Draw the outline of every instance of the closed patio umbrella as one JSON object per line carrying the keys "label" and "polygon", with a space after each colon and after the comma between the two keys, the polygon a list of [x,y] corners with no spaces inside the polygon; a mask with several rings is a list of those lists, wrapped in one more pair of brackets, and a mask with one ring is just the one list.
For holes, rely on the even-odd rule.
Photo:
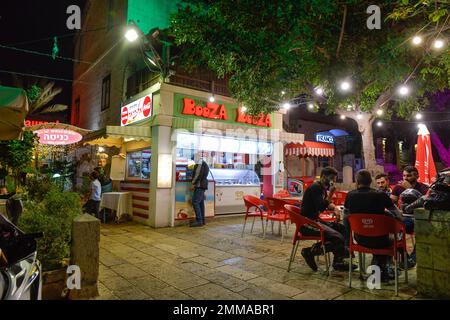
{"label": "closed patio umbrella", "polygon": [[29,110],[28,101],[25,91],[23,89],[10,87],[0,86],[0,140],[10,140],[19,139],[22,133],[22,129],[24,125],[24,120]]}
{"label": "closed patio umbrella", "polygon": [[418,140],[416,154],[416,161],[415,166],[419,172],[419,181],[423,183],[430,184],[433,182],[436,176],[436,170],[431,147],[430,134],[426,126],[427,125],[419,125]]}

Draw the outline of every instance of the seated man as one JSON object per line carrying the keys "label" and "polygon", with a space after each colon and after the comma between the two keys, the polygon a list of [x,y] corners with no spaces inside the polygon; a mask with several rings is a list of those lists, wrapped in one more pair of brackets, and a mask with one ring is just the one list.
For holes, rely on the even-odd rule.
{"label": "seated man", "polygon": [[392,190],[390,187],[389,182],[389,178],[387,174],[383,173],[376,175],[376,178],[375,178],[378,190],[385,193],[389,196],[391,196],[392,192]]}
{"label": "seated man", "polygon": [[[355,213],[382,214],[393,215],[402,222],[403,218],[400,211],[395,206],[387,194],[371,188],[372,178],[370,172],[366,170],[362,170],[357,173],[356,179],[357,185],[357,189],[348,193],[345,204],[345,207],[350,215]],[[354,236],[356,241],[360,244],[369,248],[382,248],[392,245],[388,235],[380,237],[363,237],[356,234]],[[380,267],[382,273],[381,275],[384,282],[391,278],[388,271],[388,256],[374,255],[372,262]]]}
{"label": "seated man", "polygon": [[397,204],[400,196],[406,189],[415,189],[419,191],[422,195],[426,195],[428,191],[429,187],[426,185],[418,181],[419,175],[417,168],[410,166],[406,166],[403,171],[403,181],[400,181],[394,188],[390,197],[395,204]]}
{"label": "seated man", "polygon": [[[348,271],[348,264],[344,263],[345,251],[344,239],[345,227],[337,222],[332,223],[321,221],[319,215],[327,209],[335,210],[335,206],[331,202],[332,197],[336,189],[334,185],[338,173],[335,168],[328,167],[323,169],[320,180],[313,183],[305,192],[301,208],[301,214],[306,217],[320,224],[325,230],[325,236],[326,244],[320,244],[302,250],[302,255],[308,265],[312,270],[317,271],[317,266],[314,257],[323,254],[321,246],[325,245],[327,252],[332,251],[334,256],[333,265],[334,270],[344,271]],[[316,228],[304,226],[301,230],[301,233],[308,236],[319,236],[320,232]],[[327,189],[329,189],[329,193],[327,195]]]}
{"label": "seated man", "polygon": [[[403,180],[399,184],[395,186],[392,192],[391,197],[392,201],[396,204],[398,203],[400,196],[405,190],[410,189],[414,189],[418,191],[423,195],[427,194],[429,187],[426,185],[418,181],[419,173],[417,169],[413,166],[406,166],[403,171]],[[411,234],[414,233],[414,221],[413,217],[405,217],[404,222],[407,234]],[[411,267],[415,266],[416,260],[415,247],[413,251],[408,258],[408,266]]]}

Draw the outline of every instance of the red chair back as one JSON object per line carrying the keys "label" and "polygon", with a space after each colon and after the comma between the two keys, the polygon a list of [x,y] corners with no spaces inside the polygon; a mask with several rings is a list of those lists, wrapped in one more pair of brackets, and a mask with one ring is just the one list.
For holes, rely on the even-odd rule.
{"label": "red chair back", "polygon": [[[377,254],[394,256],[396,253],[398,248],[402,248],[406,251],[406,234],[404,225],[399,221],[392,217],[380,214],[349,214],[348,219],[350,230],[350,237],[349,246],[350,252],[356,251]],[[353,237],[353,232],[361,236],[370,237],[379,237],[394,234],[394,243],[392,246],[381,249],[372,249],[355,243]],[[402,240],[398,241],[396,236],[401,232],[403,235]]]}
{"label": "red chair back", "polygon": [[336,191],[333,196],[332,199],[332,201],[335,205],[340,206],[344,205],[347,196],[347,192],[341,191]]}
{"label": "red chair back", "polygon": [[265,204],[262,200],[257,197],[250,195],[245,195],[243,198],[245,205],[248,208],[254,207],[258,207],[258,208],[263,205],[265,206]]}
{"label": "red chair back", "polygon": [[266,200],[268,207],[269,210],[271,214],[277,214],[275,213],[281,214],[285,213],[287,214],[285,207],[285,205],[286,205],[290,204],[286,201],[281,199],[268,197]]}
{"label": "red chair back", "polygon": [[396,220],[392,217],[387,216],[380,214],[351,214],[347,217],[352,231],[357,234],[361,236],[370,237],[378,237],[382,236],[396,233]]}
{"label": "red chair back", "polygon": [[[296,225],[296,230],[294,236],[294,244],[298,240],[304,239],[305,240],[320,240],[324,244],[324,237],[323,228],[318,224],[316,222],[309,219],[301,214],[301,209],[298,207],[290,205],[285,205],[285,210],[289,213],[291,222]],[[319,237],[307,236],[303,236],[300,231],[302,226],[309,225],[316,228],[320,230],[321,235]]]}

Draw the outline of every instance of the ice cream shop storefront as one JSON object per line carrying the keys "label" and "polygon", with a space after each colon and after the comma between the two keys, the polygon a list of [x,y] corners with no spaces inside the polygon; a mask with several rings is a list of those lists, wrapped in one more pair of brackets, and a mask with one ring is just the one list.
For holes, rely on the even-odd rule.
{"label": "ice cream shop storefront", "polygon": [[[289,143],[303,143],[304,138],[302,134],[287,133],[282,130],[282,113],[277,112],[270,115],[249,116],[234,100],[223,96],[215,96],[215,101],[211,103],[209,93],[166,84],[157,84],[122,106],[122,127],[108,127],[102,138],[88,143],[100,145],[109,139],[119,144],[121,156],[112,164],[111,179],[122,180],[115,184],[120,187],[120,191],[132,193],[132,214],[134,220],[155,227],[175,226],[195,216],[192,207],[192,195],[191,184],[194,165],[202,159],[210,166],[209,188],[206,194],[206,216],[210,218],[215,216],[246,212],[242,196],[249,194],[259,197],[262,193],[266,196],[270,196],[282,189],[286,189],[287,178],[284,174],[284,146]],[[145,108],[147,115],[136,121],[130,121],[130,116],[140,115]],[[150,100],[152,110],[148,112]],[[136,107],[138,111],[133,111],[132,105]],[[108,131],[115,134],[108,135]]]}

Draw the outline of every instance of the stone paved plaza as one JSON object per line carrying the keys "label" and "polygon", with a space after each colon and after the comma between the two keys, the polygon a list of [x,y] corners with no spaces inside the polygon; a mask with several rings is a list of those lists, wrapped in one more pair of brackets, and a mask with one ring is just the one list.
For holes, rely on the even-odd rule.
{"label": "stone paved plaza", "polygon": [[[418,299],[415,287],[416,269],[409,270],[409,285],[404,283],[404,272],[400,277],[399,297],[395,297],[393,280],[389,285],[383,284],[382,290],[369,290],[364,282],[359,280],[358,272],[354,273],[352,290],[347,285],[348,273],[333,271],[329,278],[324,271],[324,258],[320,257],[319,272],[313,273],[304,262],[299,251],[290,273],[286,271],[292,246],[291,242],[294,225],[290,229],[290,235],[281,243],[279,235],[269,232],[266,239],[262,238],[261,223],[256,223],[252,236],[247,230],[244,238],[241,237],[243,216],[217,218],[205,227],[192,229],[186,226],[156,230],[139,224],[103,225],[101,232],[99,299],[140,300],[144,299],[165,300],[220,300],[235,299],[266,300],[289,299],[334,299],[339,300],[362,299]],[[312,243],[304,242],[300,247],[308,247]]]}

